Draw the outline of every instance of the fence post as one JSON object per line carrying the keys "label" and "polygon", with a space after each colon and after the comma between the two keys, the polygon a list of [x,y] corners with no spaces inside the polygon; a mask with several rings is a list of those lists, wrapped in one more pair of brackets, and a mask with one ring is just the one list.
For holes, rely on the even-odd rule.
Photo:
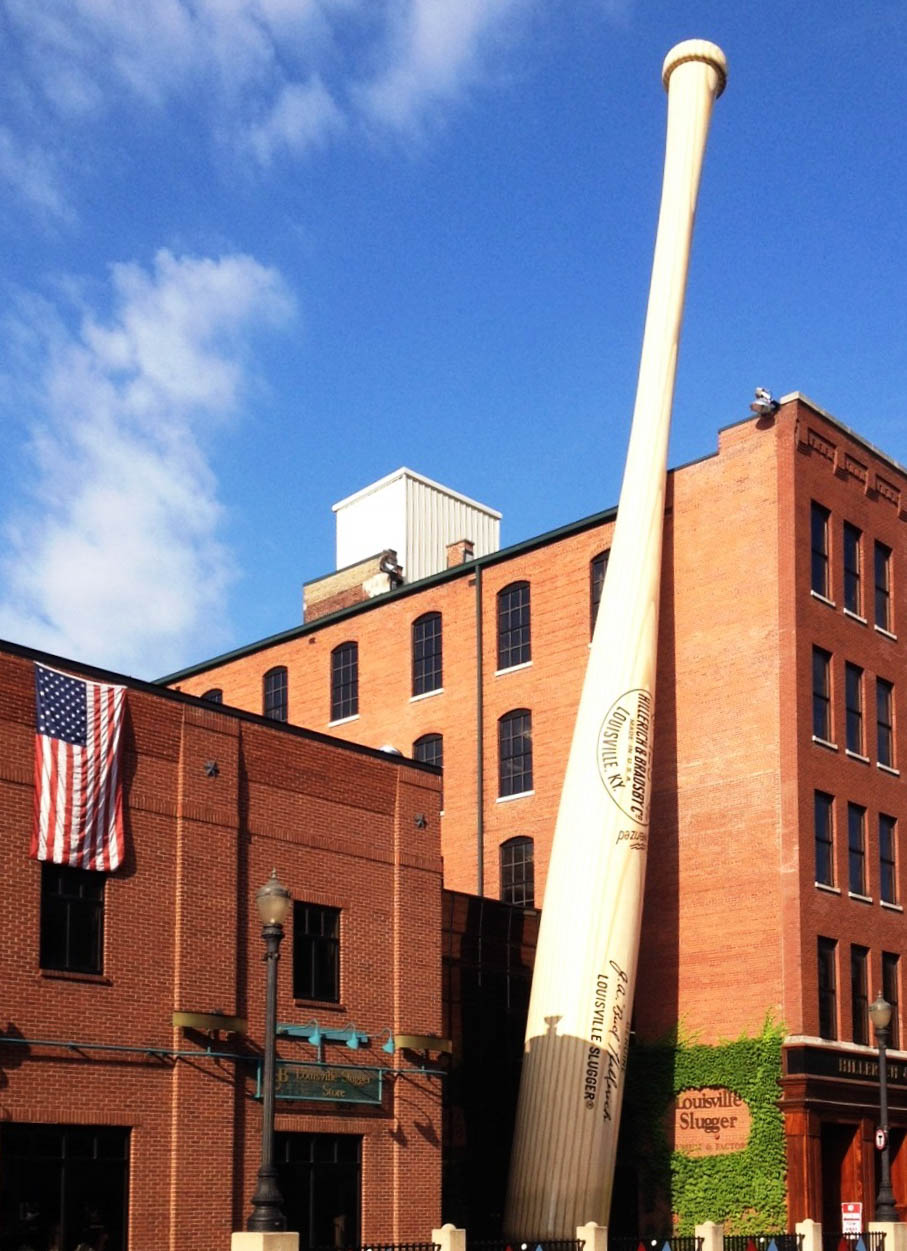
{"label": "fence post", "polygon": [[822,1251],[822,1227],[821,1223],[811,1219],[806,1219],[795,1224],[795,1234],[801,1235],[803,1240],[802,1245],[802,1251]]}
{"label": "fence post", "polygon": [[607,1227],[593,1222],[589,1222],[576,1228],[576,1240],[585,1244],[584,1251],[607,1251]]}
{"label": "fence post", "polygon": [[695,1226],[694,1232],[696,1237],[702,1239],[701,1251],[723,1251],[723,1245],[724,1229],[723,1224],[710,1221]]}
{"label": "fence post", "polygon": [[439,1229],[432,1230],[431,1241],[439,1246],[441,1251],[466,1251],[466,1231],[455,1226],[451,1223],[446,1223]]}
{"label": "fence post", "polygon": [[868,1229],[870,1233],[880,1232],[885,1234],[884,1251],[907,1251],[907,1225],[901,1222],[878,1222],[874,1221],[869,1223]]}

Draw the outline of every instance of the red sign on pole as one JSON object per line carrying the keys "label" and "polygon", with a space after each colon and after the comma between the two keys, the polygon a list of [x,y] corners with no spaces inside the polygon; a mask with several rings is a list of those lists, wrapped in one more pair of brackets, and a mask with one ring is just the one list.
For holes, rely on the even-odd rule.
{"label": "red sign on pole", "polygon": [[841,1202],[842,1234],[858,1234],[862,1232],[863,1206],[861,1202]]}

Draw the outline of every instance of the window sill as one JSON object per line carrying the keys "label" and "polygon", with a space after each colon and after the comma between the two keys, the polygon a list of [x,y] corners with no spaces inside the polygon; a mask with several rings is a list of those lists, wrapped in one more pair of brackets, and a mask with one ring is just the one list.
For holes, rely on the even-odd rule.
{"label": "window sill", "polygon": [[891,766],[885,764],[881,762],[877,762],[877,768],[882,771],[896,777],[900,777],[900,770]]}
{"label": "window sill", "polygon": [[898,636],[885,628],[876,624],[874,627],[875,631],[884,637],[892,641],[897,641]]}
{"label": "window sill", "polygon": [[411,696],[409,702],[411,703],[421,701],[430,697],[442,694],[444,690],[443,686]]}
{"label": "window sill", "polygon": [[44,979],[48,979],[92,984],[96,985],[109,986],[113,985],[112,979],[104,974],[74,971],[69,970],[39,969],[39,976]]}
{"label": "window sill", "polygon": [[870,758],[848,748],[844,750],[846,756],[859,762],[866,764],[870,764]]}
{"label": "window sill", "polygon": [[347,724],[359,720],[359,714],[357,713],[345,717],[330,721],[328,724],[328,728],[333,728]]}
{"label": "window sill", "polygon": [[503,803],[532,796],[535,794],[534,789],[518,792],[504,796],[498,796],[496,799],[496,803]]}
{"label": "window sill", "polygon": [[880,906],[884,909],[900,913],[904,912],[903,906],[886,900],[880,900]]}
{"label": "window sill", "polygon": [[864,626],[868,624],[867,619],[859,614],[845,607],[842,611],[844,616],[847,617]]}
{"label": "window sill", "polygon": [[819,592],[811,588],[810,593],[811,597],[833,609],[836,608],[835,602]]}
{"label": "window sill", "polygon": [[496,677],[527,669],[532,666],[532,661],[530,660],[512,666],[496,669],[494,676]]}
{"label": "window sill", "polygon": [[838,745],[832,741],[824,739],[814,734],[812,736],[812,742],[820,746],[829,750],[836,751],[838,750]]}
{"label": "window sill", "polygon": [[830,884],[823,883],[816,881],[814,884],[817,889],[840,896],[841,892],[841,889]]}
{"label": "window sill", "polygon": [[849,891],[848,894],[849,898],[858,902],[869,904],[873,904],[873,898],[860,893]]}
{"label": "window sill", "polygon": [[293,1000],[294,1006],[304,1010],[313,1008],[317,1008],[321,1011],[329,1011],[341,1013],[346,1013],[347,1009],[344,1004],[331,1000],[295,998]]}

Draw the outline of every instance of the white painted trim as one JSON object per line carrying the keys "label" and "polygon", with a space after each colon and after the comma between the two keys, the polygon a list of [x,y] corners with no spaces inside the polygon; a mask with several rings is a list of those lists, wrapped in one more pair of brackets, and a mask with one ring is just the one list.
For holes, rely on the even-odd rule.
{"label": "white painted trim", "polygon": [[494,676],[497,677],[512,673],[532,667],[532,660],[501,669],[495,670]]}
{"label": "white painted trim", "polygon": [[410,703],[418,702],[444,693],[444,686],[415,695],[411,696],[409,700]]}
{"label": "white painted trim", "polygon": [[504,803],[523,798],[533,796],[535,793],[534,789],[526,791],[520,792],[505,796],[497,796],[495,803]]}

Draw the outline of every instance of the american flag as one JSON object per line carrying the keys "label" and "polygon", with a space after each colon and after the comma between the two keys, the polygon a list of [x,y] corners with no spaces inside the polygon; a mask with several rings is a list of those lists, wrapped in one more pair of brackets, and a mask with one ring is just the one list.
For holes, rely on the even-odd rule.
{"label": "american flag", "polygon": [[87,869],[107,871],[117,868],[123,860],[124,843],[119,750],[125,691],[122,687],[91,682],[36,664],[35,819],[31,848],[31,857]]}

